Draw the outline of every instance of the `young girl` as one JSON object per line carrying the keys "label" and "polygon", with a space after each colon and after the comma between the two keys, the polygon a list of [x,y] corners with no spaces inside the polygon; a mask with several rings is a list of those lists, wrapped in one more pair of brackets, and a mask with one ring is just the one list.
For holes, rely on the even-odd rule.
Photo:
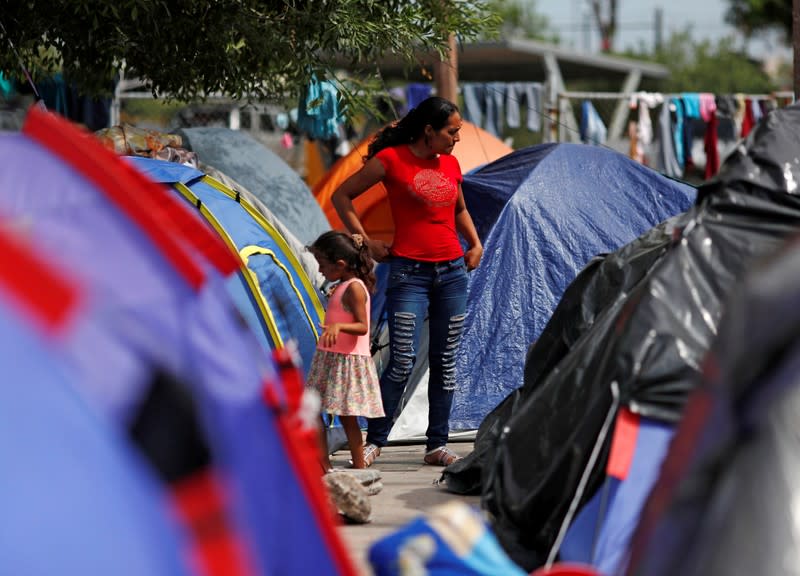
{"label": "young girl", "polygon": [[[357,417],[375,418],[384,416],[377,372],[370,353],[369,339],[370,329],[370,294],[376,282],[369,250],[360,235],[351,235],[337,231],[327,231],[308,248],[316,259],[321,273],[329,281],[339,281],[329,299],[321,335],[307,377],[307,385],[319,391],[323,410],[332,415],[338,415],[346,434],[354,468],[365,468],[362,436]],[[327,473],[331,468],[325,431],[321,430],[322,452],[322,466]]]}

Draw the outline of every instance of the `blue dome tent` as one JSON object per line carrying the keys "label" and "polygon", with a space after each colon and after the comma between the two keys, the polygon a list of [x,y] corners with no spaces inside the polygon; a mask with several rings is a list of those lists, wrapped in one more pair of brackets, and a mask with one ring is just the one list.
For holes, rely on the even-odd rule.
{"label": "blue dome tent", "polygon": [[0,540],[0,564],[5,572],[16,574],[160,574],[166,576],[190,576],[183,558],[189,547],[182,530],[162,505],[163,496],[154,476],[148,471],[128,442],[82,398],[61,349],[82,311],[86,296],[81,286],[50,265],[45,255],[37,253],[4,228],[0,228],[0,250],[3,254],[3,264],[0,268],[0,356],[4,377],[0,393],[0,457],[4,463],[0,484],[0,504],[3,510],[3,536]]}
{"label": "blue dome tent", "polygon": [[319,326],[324,316],[324,308],[320,297],[285,238],[248,202],[235,191],[196,169],[181,164],[139,157],[128,157],[129,161],[154,180],[169,185],[200,211],[202,216],[240,257],[243,264],[239,274],[230,279],[229,286],[240,310],[267,350],[281,348],[291,339],[296,341],[305,369],[309,368],[319,334]]}
{"label": "blue dome tent", "polygon": [[579,144],[547,144],[518,150],[464,177],[464,197],[486,249],[481,265],[471,276],[464,335],[457,359],[458,386],[451,415],[451,430],[476,430],[485,416],[508,394],[523,385],[523,364],[528,347],[538,338],[568,285],[594,256],[614,251],[663,221],[690,208],[696,195],[693,187],[671,180],[611,149]]}
{"label": "blue dome tent", "polygon": [[[105,149],[88,134],[82,133],[60,118],[34,108],[29,113],[22,133],[0,136],[0,183],[5,191],[0,200],[0,212],[47,254],[52,254],[87,286],[87,310],[64,345],[63,355],[74,376],[76,389],[111,423],[134,438],[144,460],[156,470],[183,513],[199,502],[213,517],[216,535],[230,537],[243,550],[250,573],[354,573],[337,534],[318,474],[307,465],[310,444],[303,437],[292,400],[295,389],[259,343],[238,312],[227,289],[226,278],[237,271],[240,261],[213,231],[175,195]],[[149,405],[157,382],[185,394],[208,453],[199,450],[188,476],[172,477],[171,462],[141,448],[149,444],[143,434],[142,408]],[[208,534],[202,530],[202,515],[192,534],[195,553],[207,559]],[[197,479],[202,495],[215,494],[217,508],[208,511],[209,499],[187,497],[184,488],[196,495]],[[227,574],[242,573],[229,564]]]}

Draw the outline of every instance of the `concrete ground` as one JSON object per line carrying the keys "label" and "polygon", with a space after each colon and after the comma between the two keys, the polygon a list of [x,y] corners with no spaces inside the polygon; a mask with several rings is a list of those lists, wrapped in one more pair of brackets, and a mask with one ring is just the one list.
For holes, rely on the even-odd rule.
{"label": "concrete ground", "polygon": [[[384,448],[372,467],[381,471],[383,487],[381,492],[371,497],[372,511],[371,523],[364,524],[342,524],[339,529],[361,576],[369,576],[373,574],[367,559],[368,548],[375,542],[396,531],[434,506],[456,499],[478,506],[480,496],[461,496],[447,492],[444,487],[434,484],[441,476],[442,468],[423,464],[424,445],[391,445]],[[346,448],[335,453],[330,457],[335,468],[345,468],[350,457]],[[451,442],[448,446],[461,456],[469,454],[473,448],[472,442]]]}

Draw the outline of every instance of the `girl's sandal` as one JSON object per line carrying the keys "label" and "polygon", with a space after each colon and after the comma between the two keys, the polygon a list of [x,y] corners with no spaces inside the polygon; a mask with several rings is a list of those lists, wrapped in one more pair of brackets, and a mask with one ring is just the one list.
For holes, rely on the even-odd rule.
{"label": "girl's sandal", "polygon": [[442,446],[426,452],[424,459],[425,464],[447,467],[459,460],[460,457],[446,446]]}
{"label": "girl's sandal", "polygon": [[370,467],[380,454],[382,449],[378,446],[370,443],[366,443],[363,448],[363,452],[364,462],[366,467]]}
{"label": "girl's sandal", "polygon": [[[363,455],[365,467],[368,469],[381,453],[381,448],[376,445],[368,443],[363,446]],[[352,469],[353,466],[353,461],[352,459],[347,462]]]}

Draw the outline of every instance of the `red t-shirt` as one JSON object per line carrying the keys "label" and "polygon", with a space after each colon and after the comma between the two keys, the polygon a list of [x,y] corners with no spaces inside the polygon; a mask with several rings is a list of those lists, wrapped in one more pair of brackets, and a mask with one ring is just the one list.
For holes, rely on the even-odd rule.
{"label": "red t-shirt", "polygon": [[395,228],[395,233],[391,249],[393,255],[424,261],[440,261],[451,260],[463,256],[463,250],[459,242],[455,222],[455,208],[462,175],[458,161],[453,155],[441,155],[433,159],[422,159],[413,154],[407,145],[384,148],[374,156],[382,163],[386,174],[383,182],[386,187]]}

